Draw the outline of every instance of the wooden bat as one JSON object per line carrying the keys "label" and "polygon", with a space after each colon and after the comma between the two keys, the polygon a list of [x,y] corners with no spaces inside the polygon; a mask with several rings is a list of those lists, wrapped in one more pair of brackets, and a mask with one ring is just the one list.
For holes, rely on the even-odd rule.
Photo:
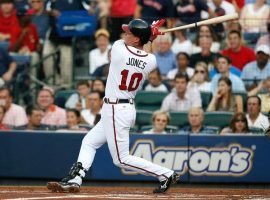
{"label": "wooden bat", "polygon": [[231,20],[238,19],[238,13],[232,13],[234,14],[230,14],[213,18],[201,21],[194,23],[181,26],[169,29],[162,30],[161,32],[163,33],[175,31],[185,29],[196,27],[204,25],[209,25],[213,24],[220,23]]}

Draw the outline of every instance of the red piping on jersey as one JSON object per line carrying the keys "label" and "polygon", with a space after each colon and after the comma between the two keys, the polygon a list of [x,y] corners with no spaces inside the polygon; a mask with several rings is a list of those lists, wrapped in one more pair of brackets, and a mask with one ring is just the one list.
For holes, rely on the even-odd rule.
{"label": "red piping on jersey", "polygon": [[135,55],[141,57],[145,57],[149,55],[147,54],[143,55],[137,54],[130,50],[126,44],[125,45],[126,47],[129,52]]}
{"label": "red piping on jersey", "polygon": [[[142,171],[144,171],[148,173],[153,174],[156,176],[160,176],[160,175],[157,174],[153,172],[151,172],[141,168],[127,164],[121,161],[119,151],[117,142],[116,138],[116,134],[115,121],[114,113],[115,113],[114,109],[114,105],[112,105],[113,115],[113,124],[114,134],[114,138],[117,154],[118,160],[120,163],[120,164],[124,165],[138,169]],[[163,174],[161,176],[162,176],[166,178],[167,179],[169,178]]]}

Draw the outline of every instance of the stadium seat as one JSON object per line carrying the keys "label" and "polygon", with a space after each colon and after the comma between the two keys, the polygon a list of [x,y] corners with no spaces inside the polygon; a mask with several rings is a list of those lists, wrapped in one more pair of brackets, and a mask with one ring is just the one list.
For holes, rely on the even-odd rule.
{"label": "stadium seat", "polygon": [[144,110],[137,110],[136,113],[136,125],[138,128],[139,129],[143,126],[147,125],[151,125],[152,123],[152,111]]}
{"label": "stadium seat", "polygon": [[188,112],[170,112],[170,115],[171,119],[169,124],[175,126],[179,127],[183,126],[188,125]]}
{"label": "stadium seat", "polygon": [[169,94],[166,92],[158,92],[142,91],[138,91],[138,92],[135,98],[136,108],[141,110],[145,110],[154,111],[160,109],[163,99]]}
{"label": "stadium seat", "polygon": [[247,96],[248,98],[247,92],[235,91],[232,93],[235,95],[240,95],[242,97],[243,101],[243,108],[245,112],[247,109]]}
{"label": "stadium seat", "polygon": [[224,112],[217,111],[213,112],[205,112],[204,119],[204,125],[211,126],[216,126],[220,128],[225,128],[223,127],[229,126],[231,120],[234,113],[232,112]]}
{"label": "stadium seat", "polygon": [[65,108],[65,104],[67,100],[71,95],[72,94],[78,92],[75,90],[60,90],[56,92],[55,95],[54,103],[58,106],[64,108]]}
{"label": "stadium seat", "polygon": [[212,98],[212,93],[210,92],[205,92],[201,91],[200,93],[201,95],[202,103],[202,107],[204,111],[206,110]]}

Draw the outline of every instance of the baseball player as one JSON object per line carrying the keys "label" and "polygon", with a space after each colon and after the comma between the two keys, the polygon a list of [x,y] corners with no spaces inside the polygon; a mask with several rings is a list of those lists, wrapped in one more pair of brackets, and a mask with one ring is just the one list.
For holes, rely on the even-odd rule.
{"label": "baseball player", "polygon": [[134,19],[127,25],[123,25],[122,28],[125,32],[124,39],[116,41],[112,46],[111,55],[111,61],[106,86],[104,102],[101,112],[101,120],[94,128],[90,130],[83,140],[77,162],[73,164],[68,176],[63,179],[59,182],[49,182],[46,187],[53,192],[79,192],[82,181],[92,164],[97,149],[107,142],[114,164],[119,167],[135,171],[142,174],[153,176],[159,179],[160,183],[158,188],[153,191],[155,193],[164,193],[170,186],[178,181],[179,177],[174,171],[160,166],[138,157],[129,154],[129,130],[134,124],[136,116],[136,112],[134,104],[134,98],[137,92],[148,75],[156,66],[156,60],[154,55],[148,53],[143,50],[143,45],[155,39],[158,35],[163,34],[157,30],[164,22],[164,20],[157,21],[151,25],[140,19]]}

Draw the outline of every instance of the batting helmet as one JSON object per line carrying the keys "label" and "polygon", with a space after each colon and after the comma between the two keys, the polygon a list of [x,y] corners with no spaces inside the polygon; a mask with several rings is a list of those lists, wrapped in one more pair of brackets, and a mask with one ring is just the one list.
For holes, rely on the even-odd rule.
{"label": "batting helmet", "polygon": [[128,25],[123,23],[122,28],[125,31],[129,31],[134,35],[137,37],[139,37],[142,44],[146,44],[149,40],[151,36],[151,28],[149,24],[143,20],[139,19],[135,19],[131,21],[130,21]]}

